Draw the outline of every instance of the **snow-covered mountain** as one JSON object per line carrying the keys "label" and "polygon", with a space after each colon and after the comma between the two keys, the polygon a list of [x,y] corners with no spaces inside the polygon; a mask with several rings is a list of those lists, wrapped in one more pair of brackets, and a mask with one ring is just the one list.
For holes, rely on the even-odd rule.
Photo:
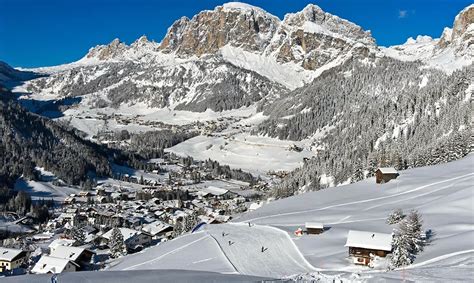
{"label": "snow-covered mountain", "polygon": [[461,11],[455,18],[452,28],[446,27],[442,33],[440,38],[434,39],[428,36],[418,36],[416,39],[410,38],[403,44],[383,49],[383,52],[388,56],[407,61],[411,61],[420,60],[430,67],[438,68],[450,72],[460,68],[460,67],[470,65],[474,60],[474,3]]}
{"label": "snow-covered mountain", "polygon": [[[269,94],[270,87],[294,89],[310,82],[324,71],[355,58],[375,62],[378,57],[387,55],[405,60],[421,59],[429,65],[434,62],[441,67],[448,66],[450,71],[467,64],[472,60],[472,5],[461,12],[456,18],[452,33],[448,28],[440,40],[433,41],[421,36],[417,41],[411,39],[404,45],[380,50],[369,32],[350,22],[325,12],[315,5],[310,4],[299,12],[286,15],[283,20],[257,7],[241,3],[234,2],[218,6],[214,10],[201,12],[190,19],[185,17],[178,20],[171,26],[161,43],[151,42],[144,35],[129,46],[117,39],[108,44],[93,47],[80,61],[61,66],[35,69],[35,71],[55,74],[50,77],[30,82],[31,90],[36,92],[39,87],[47,97],[74,95],[107,94],[130,90],[120,88],[119,84],[113,86],[109,83],[98,84],[93,90],[87,88],[83,91],[70,93],[69,88],[74,84],[81,86],[84,81],[108,80],[117,83],[124,77],[130,78],[140,76],[139,80],[130,79],[126,85],[139,89],[146,85],[155,87],[146,91],[144,97],[136,101],[146,101],[149,106],[157,107],[152,101],[162,101],[159,106],[175,106],[192,101],[203,101],[202,95],[194,95],[196,85],[215,85],[215,80],[203,81],[202,66],[219,65],[229,63],[235,66],[229,68],[243,73],[253,71],[252,77],[263,76],[251,82],[250,77],[242,76],[234,81],[255,85],[261,99]],[[164,69],[170,74],[180,74],[185,70],[192,70],[191,79],[177,99],[171,94],[164,95],[162,87],[182,83],[180,75],[171,80],[169,76],[151,75],[149,70]],[[267,80],[262,89],[257,88],[263,80]],[[220,109],[239,108],[241,104]],[[198,111],[204,111],[203,107],[194,107]],[[210,105],[211,110],[220,108]],[[122,64],[124,71],[118,71]],[[220,100],[225,100],[227,96],[222,96]],[[44,89],[43,85],[52,86]]]}
{"label": "snow-covered mountain", "polygon": [[[286,187],[319,187],[318,179],[321,175],[334,177],[333,184],[356,180],[352,173],[367,170],[369,161],[397,164],[405,168],[437,163],[426,156],[430,150],[457,147],[457,155],[439,157],[435,160],[450,160],[466,151],[454,145],[470,136],[470,100],[473,88],[473,5],[468,6],[456,17],[452,29],[446,29],[441,38],[436,40],[426,37],[408,40],[404,45],[385,48],[377,46],[370,33],[355,24],[325,12],[315,5],[309,5],[299,12],[287,15],[281,19],[257,7],[241,3],[228,3],[209,11],[203,11],[190,19],[183,17],[174,23],[160,43],[149,41],[144,35],[129,46],[115,38],[110,44],[94,47],[79,61],[61,66],[34,69],[47,76],[29,81],[17,88],[25,105],[46,104],[64,105],[61,115],[75,126],[88,132],[89,136],[96,134],[99,123],[92,121],[94,116],[120,115],[169,123],[192,123],[191,117],[207,118],[233,115],[223,111],[243,111],[249,124],[233,125],[226,135],[236,134],[232,127],[240,128],[245,144],[248,135],[266,135],[269,140],[283,139],[300,142],[308,155],[301,156],[301,166],[303,157],[315,155]],[[188,149],[207,148],[212,138],[202,136],[189,141]],[[122,129],[132,129],[131,124],[107,123],[101,123],[104,129],[116,124]],[[210,150],[199,150],[199,157],[211,158]],[[226,156],[225,152],[214,152],[212,156]],[[236,141],[225,140],[221,151],[225,151],[225,145]],[[233,159],[223,158],[230,166]],[[259,156],[271,155],[271,147],[266,153]]]}

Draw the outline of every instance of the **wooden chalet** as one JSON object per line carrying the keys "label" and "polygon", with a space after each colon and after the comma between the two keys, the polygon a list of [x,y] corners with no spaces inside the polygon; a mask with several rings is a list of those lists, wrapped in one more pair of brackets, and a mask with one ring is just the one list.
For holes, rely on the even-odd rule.
{"label": "wooden chalet", "polygon": [[324,232],[324,227],[323,223],[310,222],[306,222],[305,225],[305,229],[306,227],[307,234],[319,234],[323,232]]}
{"label": "wooden chalet", "polygon": [[387,167],[385,168],[378,168],[376,172],[375,173],[376,179],[376,183],[378,184],[382,184],[387,182],[393,179],[396,179],[399,175],[399,174],[395,168],[391,167]]}
{"label": "wooden chalet", "polygon": [[362,231],[350,230],[348,234],[347,239],[345,246],[349,248],[349,256],[352,257],[354,264],[364,265],[368,265],[371,259],[370,254],[375,255],[380,257],[384,257],[392,251],[392,234],[370,232],[368,231]]}

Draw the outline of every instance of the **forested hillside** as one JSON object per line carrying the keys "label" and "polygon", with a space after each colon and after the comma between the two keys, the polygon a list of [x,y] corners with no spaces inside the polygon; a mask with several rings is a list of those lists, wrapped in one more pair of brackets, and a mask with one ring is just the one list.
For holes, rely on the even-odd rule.
{"label": "forested hillside", "polygon": [[[308,189],[319,189],[319,175],[324,174],[333,176],[335,185],[348,180],[355,181],[363,179],[365,169],[371,174],[376,166],[393,166],[400,169],[434,164],[459,158],[468,153],[471,140],[471,91],[468,86],[473,83],[474,69],[471,65],[449,75],[432,69],[423,69],[418,62],[404,62],[388,58],[381,58],[374,64],[354,60],[347,64],[327,71],[318,79],[306,86],[289,93],[284,99],[277,101],[270,106],[263,102],[260,107],[270,118],[259,126],[258,132],[283,139],[301,140],[319,134],[322,138],[314,146],[318,148],[318,156],[308,161],[302,168],[295,171],[281,186],[283,195],[291,194],[300,187],[304,186]],[[324,126],[327,132],[320,133]]]}
{"label": "forested hillside", "polygon": [[37,115],[28,112],[16,103],[2,95],[0,102],[0,136],[2,141],[0,145],[0,183],[10,184],[22,174],[28,178],[34,179],[34,167],[39,166],[51,171],[66,182],[70,184],[78,184],[88,178],[111,175],[111,169],[106,151],[98,145],[82,139],[72,130],[66,130],[55,122]]}

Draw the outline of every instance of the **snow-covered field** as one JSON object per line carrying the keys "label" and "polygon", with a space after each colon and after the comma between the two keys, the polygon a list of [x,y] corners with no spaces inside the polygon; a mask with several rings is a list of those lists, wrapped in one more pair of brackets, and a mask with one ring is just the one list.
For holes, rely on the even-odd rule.
{"label": "snow-covered field", "polygon": [[223,136],[198,136],[183,142],[166,150],[182,156],[191,156],[199,160],[211,159],[230,166],[233,168],[240,168],[255,174],[266,174],[269,170],[278,171],[289,171],[303,164],[303,158],[316,155],[306,147],[300,152],[293,151],[289,150],[290,146],[294,144],[300,145],[300,142],[286,141],[268,137],[252,136],[245,133],[235,135],[230,138]]}
{"label": "snow-covered field", "polygon": [[[293,274],[307,273],[306,278],[343,278],[358,281],[397,280],[432,281],[470,280],[473,275],[474,257],[474,155],[472,154],[461,160],[445,164],[402,171],[399,178],[378,186],[373,178],[354,184],[332,188],[272,202],[255,211],[245,214],[233,224],[210,225],[198,233],[181,237],[138,254],[122,258],[113,266],[112,270],[139,269],[184,269],[216,271],[227,273],[237,271],[242,274],[259,275],[280,278]],[[383,269],[373,269],[354,265],[347,259],[348,251],[344,246],[349,229],[390,233],[394,227],[385,223],[386,216],[395,208],[400,208],[407,212],[416,208],[423,216],[425,230],[430,229],[435,233],[432,241],[416,259],[413,265],[400,270],[387,272]],[[329,228],[323,234],[294,237],[292,232],[298,227],[303,227],[306,221],[322,222]],[[261,252],[261,246],[268,248],[265,252]],[[255,225],[249,228],[247,222]]]}
{"label": "snow-covered field", "polygon": [[54,201],[58,201],[62,202],[67,197],[71,194],[77,194],[80,190],[76,188],[67,186],[58,186],[54,185],[50,182],[38,181],[29,181],[20,178],[15,182],[14,189],[18,191],[25,191],[30,195],[33,200],[42,200],[40,199],[48,200],[53,199]]}

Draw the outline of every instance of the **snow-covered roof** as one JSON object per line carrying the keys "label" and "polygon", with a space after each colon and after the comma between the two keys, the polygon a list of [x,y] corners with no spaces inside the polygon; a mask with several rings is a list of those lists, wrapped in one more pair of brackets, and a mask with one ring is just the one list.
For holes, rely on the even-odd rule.
{"label": "snow-covered roof", "polygon": [[156,221],[154,222],[143,226],[142,230],[154,236],[167,229],[171,226],[161,221]]}
{"label": "snow-covered roof", "polygon": [[348,247],[355,247],[368,249],[388,251],[392,250],[392,234],[370,232],[368,231],[364,231],[350,230],[348,234],[347,239],[345,246]]}
{"label": "snow-covered roof", "polygon": [[60,245],[50,252],[50,256],[58,258],[67,259],[67,260],[76,261],[80,256],[86,249],[84,248],[68,246],[64,246]]}
{"label": "snow-covered roof", "polygon": [[321,229],[325,228],[324,227],[323,223],[313,222],[306,222],[305,225],[306,228]]}
{"label": "snow-covered roof", "polygon": [[35,265],[31,271],[33,273],[41,274],[52,273],[61,273],[66,267],[68,263],[70,263],[76,266],[78,266],[77,264],[71,261],[66,259],[53,257],[49,256],[45,256],[43,255]]}
{"label": "snow-covered roof", "polygon": [[255,210],[261,207],[262,207],[263,203],[264,202],[259,202],[261,203],[251,203],[249,207],[249,210]]}
{"label": "snow-covered roof", "polygon": [[72,246],[77,241],[73,239],[56,239],[51,242],[51,243],[48,247],[52,250],[56,249],[59,246]]}
{"label": "snow-covered roof", "polygon": [[398,172],[395,168],[391,167],[382,167],[377,169],[380,170],[382,174],[398,174]]}
{"label": "snow-covered roof", "polygon": [[5,261],[11,261],[13,260],[22,253],[22,250],[18,249],[13,249],[0,247],[0,260]]}
{"label": "snow-covered roof", "polygon": [[226,189],[217,188],[217,187],[210,186],[206,188],[204,188],[200,191],[207,194],[211,194],[215,196],[220,196],[225,194],[230,191]]}
{"label": "snow-covered roof", "polygon": [[[118,228],[120,231],[123,237],[124,241],[126,241],[131,238],[137,235],[141,234],[141,232],[133,229],[125,228]],[[102,237],[107,239],[110,240],[114,229],[110,229],[108,232],[103,235],[102,236]]]}

